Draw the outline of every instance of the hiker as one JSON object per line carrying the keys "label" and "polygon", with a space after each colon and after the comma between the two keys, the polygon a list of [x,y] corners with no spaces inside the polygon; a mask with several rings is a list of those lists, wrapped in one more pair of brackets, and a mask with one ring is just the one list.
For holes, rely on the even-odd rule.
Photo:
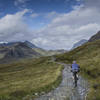
{"label": "hiker", "polygon": [[71,67],[71,71],[73,74],[74,79],[75,83],[75,87],[77,87],[77,82],[78,78],[77,74],[80,70],[80,66],[75,62],[77,61],[73,61],[73,63]]}

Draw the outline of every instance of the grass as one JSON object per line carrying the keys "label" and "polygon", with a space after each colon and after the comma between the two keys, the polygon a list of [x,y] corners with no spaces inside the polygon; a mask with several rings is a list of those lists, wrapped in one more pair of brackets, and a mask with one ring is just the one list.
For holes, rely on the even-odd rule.
{"label": "grass", "polygon": [[76,60],[79,64],[81,68],[81,74],[86,78],[87,78],[90,84],[90,90],[87,97],[87,100],[100,100],[100,40],[97,40],[97,41],[84,44],[84,45],[77,48],[67,53],[61,55],[57,55],[57,57],[56,55],[57,61],[61,61],[67,63],[72,63],[73,60]]}
{"label": "grass", "polygon": [[61,73],[62,69],[63,69],[62,65],[59,65],[53,62],[51,62],[50,57],[45,57],[43,58],[31,59],[27,59],[14,62],[7,64],[0,64],[0,100],[22,100],[22,98],[26,98],[25,100],[36,97],[35,95],[36,93],[41,94],[43,92],[47,92],[54,88],[58,86],[61,81],[62,76]]}

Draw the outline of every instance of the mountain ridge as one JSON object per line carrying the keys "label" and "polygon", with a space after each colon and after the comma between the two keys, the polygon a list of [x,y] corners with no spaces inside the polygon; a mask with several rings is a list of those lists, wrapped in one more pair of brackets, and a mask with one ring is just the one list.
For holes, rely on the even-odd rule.
{"label": "mountain ridge", "polygon": [[9,62],[15,60],[21,59],[24,58],[31,58],[29,57],[35,58],[45,56],[51,56],[56,54],[60,54],[65,52],[65,50],[49,50],[47,51],[43,49],[36,46],[28,41],[23,41],[25,42],[16,42],[2,43],[0,45],[0,62],[6,62],[4,61]]}
{"label": "mountain ridge", "polygon": [[89,41],[85,39],[83,39],[77,42],[73,45],[72,49],[74,49],[82,45],[87,42]]}
{"label": "mountain ridge", "polygon": [[33,49],[25,42],[12,42],[5,44],[6,43],[1,44],[0,47],[0,63],[5,62],[7,62],[20,59],[25,58],[33,57],[34,58],[39,57],[42,55],[38,52],[37,52]]}
{"label": "mountain ridge", "polygon": [[100,31],[99,31],[89,39],[88,42],[92,42],[96,40],[99,40],[100,38]]}

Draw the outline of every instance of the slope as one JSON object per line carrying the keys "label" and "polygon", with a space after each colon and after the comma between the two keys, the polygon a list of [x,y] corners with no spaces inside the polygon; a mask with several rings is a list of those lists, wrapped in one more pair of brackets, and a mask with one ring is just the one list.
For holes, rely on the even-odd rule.
{"label": "slope", "polygon": [[100,38],[100,31],[98,32],[96,33],[98,34],[93,35],[89,40],[89,42],[94,42],[92,41],[99,40]]}
{"label": "slope", "polygon": [[100,100],[100,93],[99,95],[100,91],[100,40],[98,40],[93,42],[87,43],[67,53],[61,55],[57,55],[56,57],[57,59],[55,60],[60,61],[67,63],[71,63],[73,59],[74,60],[78,60],[76,61],[80,64],[81,70],[81,74],[87,78],[88,78],[88,79],[90,83],[90,91],[88,95],[87,100]]}
{"label": "slope", "polygon": [[79,41],[73,45],[72,49],[78,48],[77,47],[82,45],[88,41],[85,39],[83,39]]}
{"label": "slope", "polygon": [[39,94],[49,91],[57,86],[61,81],[61,71],[63,68],[63,66],[55,63],[51,61],[52,60],[48,57],[44,57],[46,58],[29,59],[24,59],[19,61],[13,62],[9,64],[0,64],[0,100],[22,100],[23,97],[25,99],[23,100],[28,100],[32,97],[33,99],[37,94],[41,95]]}

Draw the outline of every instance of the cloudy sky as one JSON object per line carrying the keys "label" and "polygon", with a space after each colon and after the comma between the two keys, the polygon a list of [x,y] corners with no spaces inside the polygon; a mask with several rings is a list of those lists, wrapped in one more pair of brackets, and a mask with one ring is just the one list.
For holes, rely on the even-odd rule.
{"label": "cloudy sky", "polygon": [[36,45],[45,49],[70,49],[73,45],[73,44],[82,39],[88,39],[98,31],[100,30],[100,0],[0,0],[0,42],[4,42],[21,41],[27,40],[35,44]]}

